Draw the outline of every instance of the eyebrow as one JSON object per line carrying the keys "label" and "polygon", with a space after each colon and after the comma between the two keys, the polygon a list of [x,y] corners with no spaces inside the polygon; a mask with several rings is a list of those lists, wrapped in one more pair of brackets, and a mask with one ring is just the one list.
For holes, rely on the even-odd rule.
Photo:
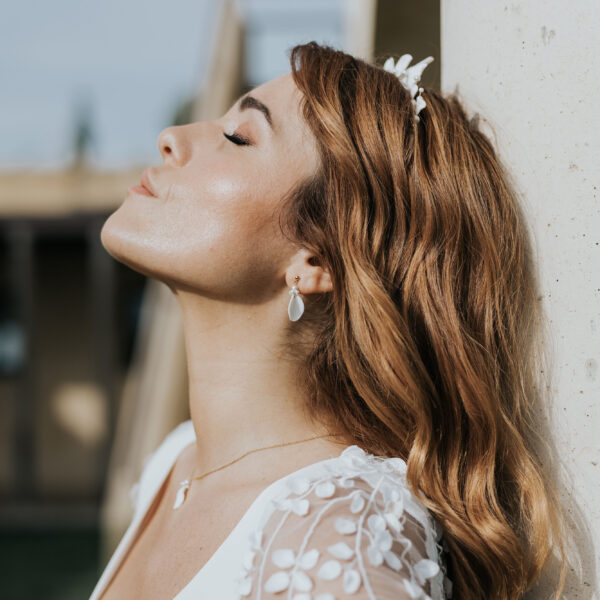
{"label": "eyebrow", "polygon": [[273,125],[270,111],[266,105],[256,98],[250,95],[244,95],[240,101],[239,109],[242,110],[253,108],[259,110],[265,117],[271,129]]}

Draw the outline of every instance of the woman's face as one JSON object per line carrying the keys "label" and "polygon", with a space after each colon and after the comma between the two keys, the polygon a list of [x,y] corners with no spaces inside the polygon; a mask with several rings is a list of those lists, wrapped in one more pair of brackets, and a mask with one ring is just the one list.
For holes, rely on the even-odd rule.
{"label": "woman's face", "polygon": [[299,102],[301,96],[289,73],[262,85],[244,96],[220,119],[167,128],[160,134],[158,143],[164,164],[146,170],[154,196],[141,194],[130,188],[123,203],[106,221],[101,232],[101,240],[107,251],[118,260],[147,275],[163,281],[173,288],[191,289],[211,297],[231,300],[254,301],[277,292],[285,285],[285,271],[297,247],[280,233],[277,218],[277,205],[289,189],[318,169],[318,156],[315,141],[300,113]]}

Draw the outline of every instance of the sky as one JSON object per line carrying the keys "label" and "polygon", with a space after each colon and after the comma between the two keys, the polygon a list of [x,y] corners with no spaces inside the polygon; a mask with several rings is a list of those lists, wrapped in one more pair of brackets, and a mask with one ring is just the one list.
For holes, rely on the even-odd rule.
{"label": "sky", "polygon": [[[49,170],[65,167],[72,159],[74,130],[77,114],[87,105],[91,119],[92,140],[90,158],[92,166],[99,169],[119,169],[160,160],[157,143],[160,132],[170,125],[177,106],[203,86],[219,7],[219,0],[21,0],[14,2],[0,1],[0,136],[4,143],[0,145],[0,170],[22,169]],[[315,39],[335,44],[340,38],[339,0],[238,0],[248,28],[246,55],[249,82],[255,85],[290,69],[285,50],[295,43]]]}

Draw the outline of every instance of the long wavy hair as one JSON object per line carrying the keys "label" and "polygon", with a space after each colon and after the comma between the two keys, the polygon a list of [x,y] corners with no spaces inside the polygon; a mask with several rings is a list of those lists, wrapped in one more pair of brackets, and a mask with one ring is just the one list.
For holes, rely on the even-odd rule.
{"label": "long wavy hair", "polygon": [[304,358],[298,380],[306,389],[305,412],[375,455],[403,457],[410,486],[442,526],[448,549],[447,566],[456,599],[518,599],[536,580],[555,548],[559,550],[562,569],[556,596],[563,587],[565,567],[561,510],[536,449],[535,407],[544,387],[539,378],[539,344],[542,331],[537,279],[528,232],[512,183],[487,137],[479,129],[477,118],[469,119],[456,94],[445,96],[425,86],[422,95],[427,105],[416,124],[410,94],[393,74],[335,49],[312,42],[291,50],[292,77],[302,94],[302,113],[317,141],[321,166],[315,176],[295,187],[281,204],[280,225],[285,235],[311,251],[332,276],[333,292],[306,298],[307,308],[301,321],[290,324],[290,333]]}

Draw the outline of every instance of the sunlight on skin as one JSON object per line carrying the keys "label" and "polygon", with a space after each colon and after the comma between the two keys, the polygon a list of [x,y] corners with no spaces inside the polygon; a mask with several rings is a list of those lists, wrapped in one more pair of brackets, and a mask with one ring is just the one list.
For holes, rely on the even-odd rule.
{"label": "sunlight on skin", "polygon": [[[158,138],[163,165],[146,170],[154,197],[129,190],[123,204],[108,218],[101,232],[102,244],[118,260],[143,273],[166,283],[176,296],[182,310],[188,365],[191,415],[196,433],[195,467],[198,472],[206,472],[251,449],[325,433],[307,422],[298,409],[301,394],[295,381],[297,365],[282,359],[280,350],[289,324],[287,305],[296,274],[300,276],[298,287],[302,295],[331,291],[331,278],[321,267],[310,263],[311,254],[283,237],[278,227],[276,207],[289,188],[315,172],[319,163],[316,141],[300,114],[300,95],[289,73],[260,86],[249,93],[255,101],[241,99],[220,119],[166,128]],[[301,447],[330,455],[340,453],[327,438],[304,443]],[[255,466],[274,457],[267,452],[249,455]],[[297,449],[277,448],[277,457],[285,455],[293,459]]]}

